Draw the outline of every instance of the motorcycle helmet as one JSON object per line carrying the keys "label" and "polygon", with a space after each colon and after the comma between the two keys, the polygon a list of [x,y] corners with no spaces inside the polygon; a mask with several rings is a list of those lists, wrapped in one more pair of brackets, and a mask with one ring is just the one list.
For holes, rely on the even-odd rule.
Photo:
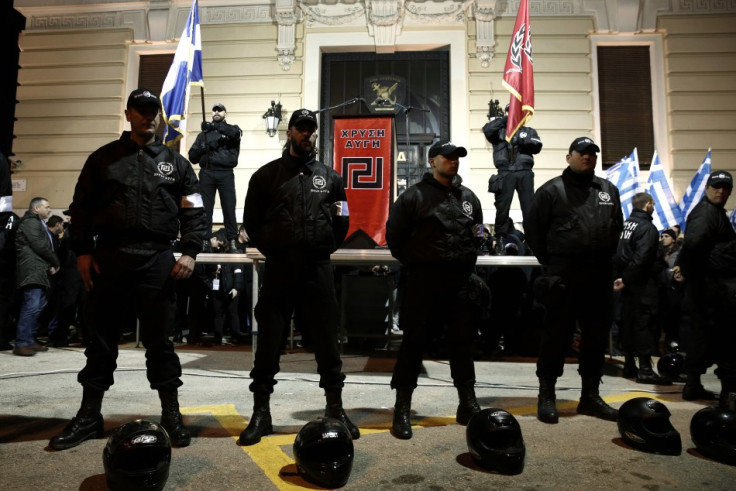
{"label": "motorcycle helmet", "polygon": [[663,355],[657,362],[657,370],[659,374],[673,380],[677,380],[683,372],[685,358],[683,354],[678,352],[671,352]]}
{"label": "motorcycle helmet", "polygon": [[651,398],[639,397],[628,400],[620,408],[618,414],[618,428],[624,442],[633,447],[644,451],[669,455],[680,455],[682,448],[680,433],[673,427],[670,421],[670,412],[664,404]]}
{"label": "motorcycle helmet", "polygon": [[493,408],[486,408],[472,416],[466,428],[466,441],[471,455],[478,465],[489,470],[508,475],[520,474],[523,470],[525,457],[525,447],[519,423],[513,415],[503,409]]}
{"label": "motorcycle helmet", "polygon": [[703,454],[715,460],[732,465],[736,465],[736,412],[718,407],[707,407],[698,411],[691,420],[690,427],[691,438],[697,449]]}
{"label": "motorcycle helmet", "polygon": [[103,461],[108,488],[114,491],[162,490],[168,478],[171,458],[171,444],[169,436],[163,427],[156,423],[143,420],[136,420],[118,427],[109,438],[103,453]]}
{"label": "motorcycle helmet", "polygon": [[351,473],[354,456],[354,450],[352,438],[348,429],[342,422],[336,419],[324,417],[320,417],[303,425],[297,435],[293,447],[293,452],[298,471],[304,479],[319,486],[330,488],[340,487],[346,484]]}

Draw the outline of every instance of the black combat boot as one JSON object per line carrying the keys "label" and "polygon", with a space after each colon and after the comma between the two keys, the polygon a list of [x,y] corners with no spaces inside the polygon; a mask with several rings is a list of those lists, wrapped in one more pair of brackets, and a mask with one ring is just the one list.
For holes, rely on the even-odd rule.
{"label": "black combat boot", "polygon": [[656,373],[653,368],[650,356],[639,356],[639,370],[635,382],[643,384],[666,385],[671,385],[671,380]]}
{"label": "black combat boot", "polygon": [[273,429],[269,406],[270,394],[259,392],[253,393],[254,401],[253,414],[247,427],[241,432],[238,444],[244,446],[252,445],[258,443],[261,439],[261,437],[273,433]]}
{"label": "black combat boot", "polygon": [[623,378],[638,378],[638,369],[636,363],[634,355],[625,354],[625,360],[622,375]]}
{"label": "black combat boot", "polygon": [[713,401],[718,399],[718,396],[714,393],[705,389],[701,382],[701,374],[689,374],[686,375],[686,381],[682,393],[682,398],[689,401],[696,400],[700,400]]}
{"label": "black combat boot", "polygon": [[177,389],[171,391],[158,390],[162,409],[161,424],[169,435],[172,445],[176,447],[184,447],[190,445],[191,437],[189,430],[183,425],[183,421],[179,406]]}
{"label": "black combat boot", "polygon": [[325,390],[326,402],[325,417],[333,418],[342,422],[348,429],[353,439],[356,440],[361,436],[359,430],[350,420],[343,409],[341,395],[341,389],[335,390]]}
{"label": "black combat boot", "polygon": [[596,378],[582,378],[582,391],[579,403],[577,407],[577,413],[591,416],[610,421],[617,421],[618,411],[603,401],[599,394],[599,389],[600,379]]}
{"label": "black combat boot", "polygon": [[84,386],[81,406],[76,415],[59,434],[52,437],[49,443],[50,447],[56,450],[62,450],[74,447],[91,438],[103,438],[104,428],[103,418],[101,414],[101,407],[104,391],[98,391]]}
{"label": "black combat boot", "polygon": [[412,436],[411,421],[410,415],[411,411],[411,401],[413,390],[412,388],[396,388],[396,400],[394,410],[392,429],[392,433],[396,438],[403,439],[410,439]]}
{"label": "black combat boot", "polygon": [[556,398],[555,389],[556,379],[545,379],[539,378],[539,385],[537,420],[551,424],[557,424],[559,417],[556,405]]}
{"label": "black combat boot", "polygon": [[473,386],[468,387],[460,387],[457,389],[459,398],[459,404],[456,413],[456,423],[463,425],[467,425],[473,415],[481,411],[481,409],[477,401]]}

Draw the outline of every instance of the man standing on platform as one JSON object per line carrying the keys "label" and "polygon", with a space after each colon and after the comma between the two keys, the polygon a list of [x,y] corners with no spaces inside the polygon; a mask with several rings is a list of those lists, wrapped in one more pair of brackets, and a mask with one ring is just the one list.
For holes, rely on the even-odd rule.
{"label": "man standing on platform", "polygon": [[238,227],[235,214],[236,200],[236,193],[233,169],[238,165],[238,161],[242,132],[237,125],[231,125],[226,122],[227,112],[224,104],[218,103],[212,107],[212,122],[202,122],[202,131],[197,137],[188,154],[191,162],[200,166],[199,179],[201,193],[207,218],[207,234],[212,234],[212,226],[215,195],[219,191],[222,212],[228,243],[232,253],[237,252]]}

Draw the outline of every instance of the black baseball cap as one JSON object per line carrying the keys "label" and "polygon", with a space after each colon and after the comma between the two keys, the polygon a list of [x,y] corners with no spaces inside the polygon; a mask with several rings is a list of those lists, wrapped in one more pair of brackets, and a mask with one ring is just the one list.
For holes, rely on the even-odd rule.
{"label": "black baseball cap", "polygon": [[569,148],[568,154],[572,154],[573,150],[574,150],[581,154],[585,151],[592,147],[596,153],[600,152],[600,149],[596,143],[591,139],[587,137],[577,137],[572,143]]}
{"label": "black baseball cap", "polygon": [[130,93],[127,102],[127,108],[136,108],[136,109],[152,105],[161,108],[161,103],[157,94],[145,88],[138,88]]}
{"label": "black baseball cap", "polygon": [[317,128],[318,124],[317,117],[316,113],[307,109],[298,109],[292,113],[288,125],[289,129],[290,128],[295,125],[306,121],[313,123]]}
{"label": "black baseball cap", "polygon": [[711,173],[709,177],[707,182],[707,186],[712,186],[720,184],[727,186],[725,187],[733,188],[733,178],[731,174],[727,171],[721,170],[716,170]]}
{"label": "black baseball cap", "polygon": [[460,146],[456,146],[448,140],[440,140],[431,146],[428,152],[428,158],[432,158],[438,155],[446,156],[456,151],[459,157],[463,157],[467,156],[467,151],[464,147]]}
{"label": "black baseball cap", "polygon": [[227,111],[225,106],[221,103],[217,103],[212,107],[212,111]]}

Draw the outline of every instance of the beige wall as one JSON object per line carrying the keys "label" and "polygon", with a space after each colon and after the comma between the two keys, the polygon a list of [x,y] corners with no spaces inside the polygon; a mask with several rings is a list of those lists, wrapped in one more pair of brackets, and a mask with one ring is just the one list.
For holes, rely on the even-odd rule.
{"label": "beige wall", "polygon": [[33,197],[42,196],[48,199],[54,209],[63,210],[70,204],[76,179],[88,154],[103,144],[118,137],[123,127],[122,111],[126,95],[125,76],[128,58],[127,44],[130,39],[130,29],[98,29],[81,31],[27,32],[22,35],[20,60],[19,85],[17,95],[16,118],[14,152],[23,162],[23,166],[12,178],[26,180],[26,191],[14,191],[14,207],[24,209]]}
{"label": "beige wall", "polygon": [[[665,32],[666,78],[668,82],[669,119],[670,131],[669,139],[673,168],[673,177],[677,195],[682,196],[694,173],[702,162],[708,148],[712,148],[712,169],[728,169],[736,174],[736,14],[721,14],[690,17],[672,16],[661,17],[658,23],[659,29]],[[736,200],[732,195],[727,206],[733,207]]]}

